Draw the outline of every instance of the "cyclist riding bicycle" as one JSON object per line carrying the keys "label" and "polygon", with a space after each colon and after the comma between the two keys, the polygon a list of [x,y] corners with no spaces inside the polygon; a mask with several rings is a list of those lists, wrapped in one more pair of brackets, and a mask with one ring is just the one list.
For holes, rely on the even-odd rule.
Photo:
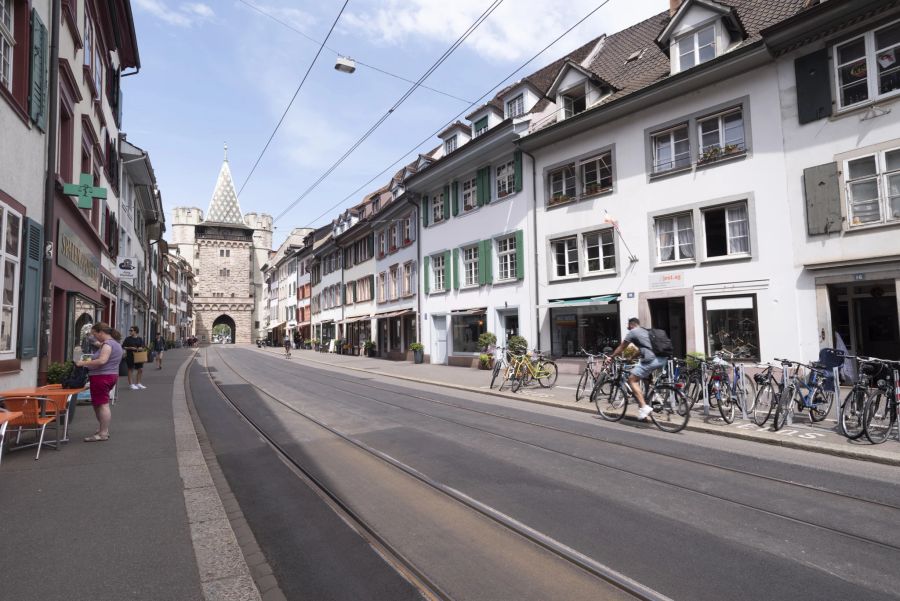
{"label": "cyclist riding bicycle", "polygon": [[646,403],[640,381],[648,379],[654,371],[666,366],[666,359],[654,354],[648,330],[642,327],[638,318],[634,317],[628,320],[628,332],[625,337],[613,352],[606,360],[607,363],[620,354],[632,343],[640,349],[641,361],[629,371],[628,382],[639,405],[638,420],[646,420],[652,411],[652,407]]}

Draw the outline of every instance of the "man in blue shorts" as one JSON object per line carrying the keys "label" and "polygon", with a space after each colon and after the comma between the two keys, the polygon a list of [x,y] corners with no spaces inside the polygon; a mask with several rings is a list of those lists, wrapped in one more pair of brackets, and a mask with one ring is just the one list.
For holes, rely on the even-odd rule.
{"label": "man in blue shorts", "polygon": [[641,361],[631,369],[628,379],[629,384],[639,405],[638,419],[646,420],[652,411],[652,407],[645,402],[641,385],[641,381],[649,378],[654,371],[666,366],[666,359],[658,357],[654,354],[648,331],[641,326],[638,318],[634,317],[629,319],[627,329],[629,330],[624,339],[613,352],[607,361],[623,352],[629,343],[633,343],[640,349]]}

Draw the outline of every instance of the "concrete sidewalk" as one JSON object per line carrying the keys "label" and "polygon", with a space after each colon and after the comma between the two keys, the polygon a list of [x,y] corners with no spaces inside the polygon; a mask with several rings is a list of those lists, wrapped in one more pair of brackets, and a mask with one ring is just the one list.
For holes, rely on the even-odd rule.
{"label": "concrete sidewalk", "polygon": [[163,370],[148,365],[144,373],[145,390],[129,390],[126,378],[120,378],[118,400],[113,407],[109,441],[85,443],[82,438],[95,432],[97,423],[91,405],[78,405],[69,432],[70,440],[58,451],[44,447],[37,462],[34,448],[4,454],[0,468],[0,521],[3,525],[0,564],[4,568],[3,598],[19,599],[115,601],[157,599],[161,600],[260,599],[208,471],[185,401],[184,371],[194,351],[180,349],[167,352]]}
{"label": "concrete sidewalk", "polygon": [[[549,389],[531,386],[512,394],[508,387],[502,393],[490,388],[491,371],[441,365],[417,364],[407,361],[398,362],[375,358],[340,355],[303,350],[292,350],[292,360],[338,367],[455,389],[487,394],[592,413],[596,413],[595,406],[586,400],[574,402],[579,375],[560,373],[555,388]],[[814,425],[806,414],[795,416],[794,424],[776,432],[771,431],[770,423],[761,428],[750,421],[742,421],[739,414],[733,424],[726,424],[714,407],[706,417],[698,403],[687,426],[688,430],[844,457],[900,466],[900,443],[895,434],[883,445],[870,445],[864,436],[860,441],[850,441],[840,434],[832,418]],[[249,348],[274,355],[283,355],[284,349],[269,347],[259,349],[254,345],[245,345]],[[636,419],[636,406],[630,405],[626,419]]]}

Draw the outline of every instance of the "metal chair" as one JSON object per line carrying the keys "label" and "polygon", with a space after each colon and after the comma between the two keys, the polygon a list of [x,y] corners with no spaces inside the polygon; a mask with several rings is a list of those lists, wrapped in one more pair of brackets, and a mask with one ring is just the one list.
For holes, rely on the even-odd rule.
{"label": "metal chair", "polygon": [[[10,428],[17,428],[16,447],[9,450],[17,450],[34,446],[38,447],[35,460],[39,459],[41,449],[44,444],[44,438],[47,425],[57,420],[56,412],[60,411],[58,401],[47,397],[28,396],[24,397],[7,397],[2,400],[7,410],[21,412],[22,416],[8,422]],[[39,438],[37,442],[23,445],[18,445],[23,431],[30,431],[39,432]],[[47,411],[54,412],[52,416],[47,415]],[[59,449],[58,443],[55,449]]]}

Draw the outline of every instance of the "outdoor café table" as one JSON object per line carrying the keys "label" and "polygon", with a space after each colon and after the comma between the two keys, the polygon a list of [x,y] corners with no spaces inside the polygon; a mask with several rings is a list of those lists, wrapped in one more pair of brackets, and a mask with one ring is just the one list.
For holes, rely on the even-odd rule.
{"label": "outdoor caf\u00e9 table", "polygon": [[[41,413],[45,415],[46,409],[46,399],[58,400],[57,406],[61,405],[63,401],[74,402],[72,397],[88,389],[88,387],[72,388],[68,388],[56,387],[51,385],[44,387],[25,387],[0,391],[0,404],[6,397],[16,397],[29,396],[41,398]],[[60,439],[61,412],[56,410],[56,443],[55,448],[59,449],[59,442],[68,442],[67,432],[64,438]]]}

